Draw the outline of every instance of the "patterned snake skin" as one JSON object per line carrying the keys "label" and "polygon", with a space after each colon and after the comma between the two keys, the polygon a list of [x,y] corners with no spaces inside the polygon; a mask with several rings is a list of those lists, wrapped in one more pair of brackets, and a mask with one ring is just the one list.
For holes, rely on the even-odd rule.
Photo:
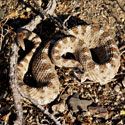
{"label": "patterned snake skin", "polygon": [[[51,59],[48,55],[49,49],[50,44],[48,43],[44,48],[39,50],[35,57],[32,60],[32,74],[37,83],[43,83],[43,87],[39,88],[34,88],[27,85],[23,82],[24,76],[28,69],[29,65],[29,64],[34,53],[41,42],[41,40],[35,33],[24,30],[19,33],[18,32],[17,40],[21,43],[24,39],[28,39],[34,43],[34,47],[20,62],[17,69],[18,71],[18,83],[23,93],[36,101],[41,105],[43,105],[47,104],[51,102],[56,98],[59,93],[59,89],[60,83],[58,79],[58,76],[55,70],[55,65],[59,67],[79,68],[79,69],[84,72],[80,74],[81,83],[82,82],[83,82],[87,79],[91,80],[95,82],[99,82],[102,85],[106,84],[112,80],[116,74],[119,68],[120,64],[120,56],[118,48],[116,44],[112,38],[108,35],[108,33],[96,27],[90,25],[86,26],[80,25],[68,30],[68,32],[71,36],[66,37],[59,40],[53,45],[50,55],[51,55]],[[63,57],[67,53],[71,53],[74,55],[75,59],[68,59]]]}

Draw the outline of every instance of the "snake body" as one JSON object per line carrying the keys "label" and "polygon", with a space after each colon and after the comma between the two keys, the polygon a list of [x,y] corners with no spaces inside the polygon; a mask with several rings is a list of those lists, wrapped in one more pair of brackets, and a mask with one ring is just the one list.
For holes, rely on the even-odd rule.
{"label": "snake body", "polygon": [[[120,64],[120,56],[118,48],[116,44],[113,39],[109,36],[107,32],[104,31],[99,28],[90,25],[86,26],[81,25],[72,28],[67,31],[67,32],[71,35],[64,38],[58,40],[53,46],[50,54],[52,58],[50,58],[48,53],[50,44],[49,42],[43,49],[40,49],[33,59],[32,64],[32,73],[34,78],[38,84],[43,82],[43,87],[39,88],[34,88],[27,85],[23,81],[25,73],[27,72],[29,65],[29,64],[34,53],[40,44],[41,40],[35,33],[31,32],[25,30],[18,33],[17,40],[21,42],[25,39],[27,39],[33,42],[34,46],[32,50],[19,62],[17,70],[18,72],[18,83],[23,93],[36,101],[41,105],[43,105],[47,104],[51,102],[58,96],[59,92],[59,88],[60,84],[57,73],[55,69],[55,66],[62,67],[67,67],[72,68],[76,67],[83,71],[84,73],[80,75],[81,82],[83,82],[87,79],[91,80],[95,82],[99,82],[102,85],[106,84],[112,80],[118,71]],[[69,52],[73,54],[75,57],[75,59],[67,59],[62,56]],[[96,59],[96,61],[93,57],[93,52]]]}

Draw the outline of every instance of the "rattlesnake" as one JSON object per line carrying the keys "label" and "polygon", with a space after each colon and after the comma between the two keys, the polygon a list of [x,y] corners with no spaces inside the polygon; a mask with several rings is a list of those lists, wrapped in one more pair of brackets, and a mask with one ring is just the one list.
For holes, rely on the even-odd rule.
{"label": "rattlesnake", "polygon": [[[33,49],[25,56],[23,60],[20,61],[17,68],[18,74],[18,83],[23,93],[36,101],[41,105],[47,104],[51,102],[56,98],[59,93],[59,88],[60,84],[57,73],[55,69],[55,65],[59,67],[79,68],[82,72],[79,76],[80,76],[81,82],[83,82],[87,79],[91,80],[95,82],[99,82],[102,85],[106,84],[112,80],[112,79],[116,74],[119,68],[120,64],[120,56],[118,48],[116,44],[113,39],[109,36],[107,32],[105,32],[99,28],[93,26],[87,25],[88,26],[80,25],[69,29],[67,32],[71,35],[58,40],[53,46],[50,53],[51,56],[49,56],[49,51],[50,43],[47,44],[44,48],[39,50],[35,57],[32,60],[32,73],[34,78],[37,82],[38,83],[43,83],[43,87],[39,88],[34,88],[27,85],[23,82],[24,76],[28,69],[29,65],[29,63],[36,49],[40,44],[41,40],[35,33],[24,30],[18,33],[17,39],[20,43],[24,40],[22,39],[27,39],[31,41],[35,44]],[[75,58],[76,59],[67,59],[62,56],[69,52],[73,54]],[[96,56],[95,55],[97,62],[93,57],[93,52],[94,52]],[[102,51],[103,53],[100,52]]]}

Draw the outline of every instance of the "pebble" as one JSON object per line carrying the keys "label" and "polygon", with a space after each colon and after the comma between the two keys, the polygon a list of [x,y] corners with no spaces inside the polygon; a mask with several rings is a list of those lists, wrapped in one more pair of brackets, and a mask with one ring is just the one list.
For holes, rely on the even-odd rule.
{"label": "pebble", "polygon": [[28,6],[26,9],[27,12],[30,12],[31,10],[30,6],[29,8]]}
{"label": "pebble", "polygon": [[66,108],[65,101],[63,101],[60,103],[52,106],[52,111],[53,109],[54,114],[56,114],[64,112]]}
{"label": "pebble", "polygon": [[122,82],[122,83],[125,88],[125,76]]}
{"label": "pebble", "polygon": [[120,113],[120,115],[125,115],[125,110],[121,110]]}
{"label": "pebble", "polygon": [[88,111],[87,107],[91,104],[92,104],[92,101],[90,100],[80,100],[79,98],[71,97],[69,100],[69,104],[72,108],[73,112],[78,112],[80,110]]}
{"label": "pebble", "polygon": [[102,118],[108,119],[108,113],[107,109],[100,106],[89,106],[88,109],[90,113],[90,115],[93,115],[98,118],[104,117]]}
{"label": "pebble", "polygon": [[116,85],[114,89],[115,89],[116,92],[120,92],[120,88],[119,85]]}

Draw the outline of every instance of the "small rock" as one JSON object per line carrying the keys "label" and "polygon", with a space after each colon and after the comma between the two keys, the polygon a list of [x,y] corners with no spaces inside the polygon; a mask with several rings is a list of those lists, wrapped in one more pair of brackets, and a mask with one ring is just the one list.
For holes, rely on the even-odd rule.
{"label": "small rock", "polygon": [[1,9],[0,12],[0,19],[3,19],[4,17],[5,12]]}
{"label": "small rock", "polygon": [[98,103],[99,101],[99,99],[97,97],[95,100],[95,103]]}
{"label": "small rock", "polygon": [[61,97],[62,100],[68,100],[66,99],[70,96],[67,94],[63,94]]}
{"label": "small rock", "polygon": [[121,120],[116,124],[119,125],[123,125],[124,124],[123,120]]}
{"label": "small rock", "polygon": [[116,92],[119,92],[120,90],[120,89],[119,85],[116,85],[114,89],[115,89]]}
{"label": "small rock", "polygon": [[72,108],[73,112],[78,112],[76,111],[82,110],[87,111],[87,106],[93,103],[92,102],[91,100],[80,100],[79,98],[71,97],[69,101],[69,104]]}
{"label": "small rock", "polygon": [[73,123],[74,123],[76,119],[76,117],[74,117],[72,112],[69,112],[67,115],[67,116],[72,124]]}
{"label": "small rock", "polygon": [[105,108],[98,106],[92,106],[88,107],[88,109],[90,113],[90,115],[94,115],[94,116],[99,118],[104,117],[102,118],[108,119],[108,112]]}
{"label": "small rock", "polygon": [[120,115],[125,115],[125,110],[121,110],[120,113]]}
{"label": "small rock", "polygon": [[29,8],[28,6],[26,9],[27,12],[30,12],[31,10],[30,6]]}
{"label": "small rock", "polygon": [[57,113],[62,113],[65,109],[66,108],[65,103],[65,101],[63,101],[60,103],[52,106],[52,109],[55,115]]}
{"label": "small rock", "polygon": [[122,83],[125,88],[125,76],[122,82]]}

